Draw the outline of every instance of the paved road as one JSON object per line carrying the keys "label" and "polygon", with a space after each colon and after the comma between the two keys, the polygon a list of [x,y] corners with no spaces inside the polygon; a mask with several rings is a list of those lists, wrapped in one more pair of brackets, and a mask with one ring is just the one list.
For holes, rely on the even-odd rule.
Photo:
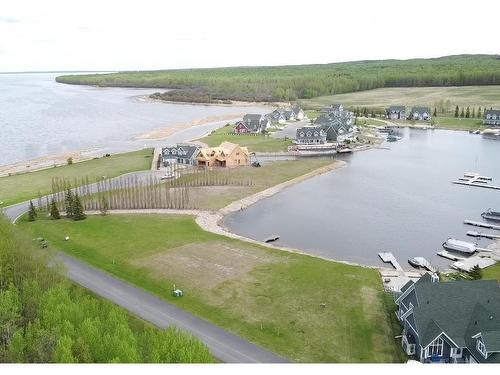
{"label": "paved road", "polygon": [[[92,291],[96,294],[113,302],[145,320],[161,328],[174,325],[181,329],[189,332],[204,342],[215,357],[224,362],[233,363],[265,363],[288,362],[283,358],[278,356],[185,311],[139,288],[135,287],[108,274],[62,253],[58,253],[57,258],[65,265],[68,277],[73,281]],[[21,215],[28,210],[29,202],[25,202],[7,207],[2,211],[13,223]],[[150,174],[138,171],[138,176],[147,178]]]}

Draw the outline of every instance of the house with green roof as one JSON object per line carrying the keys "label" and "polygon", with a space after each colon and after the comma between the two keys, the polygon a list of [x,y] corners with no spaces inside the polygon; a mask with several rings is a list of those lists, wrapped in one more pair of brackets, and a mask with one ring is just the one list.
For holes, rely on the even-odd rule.
{"label": "house with green roof", "polygon": [[439,282],[439,278],[426,274],[416,282],[410,281],[395,295],[398,309],[396,314],[403,328],[401,339],[401,345],[406,353],[425,363],[437,362],[442,363],[500,363],[500,287],[498,281],[494,280],[459,281]]}

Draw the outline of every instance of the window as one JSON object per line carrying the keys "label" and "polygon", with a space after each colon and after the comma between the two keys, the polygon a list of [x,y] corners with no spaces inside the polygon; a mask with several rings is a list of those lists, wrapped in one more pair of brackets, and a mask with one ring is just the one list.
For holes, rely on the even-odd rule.
{"label": "window", "polygon": [[415,353],[415,349],[416,345],[414,344],[408,344],[407,349],[407,354],[410,355],[414,355]]}
{"label": "window", "polygon": [[451,356],[454,357],[462,357],[462,348],[452,348],[451,351]]}
{"label": "window", "polygon": [[442,356],[443,352],[443,347],[444,343],[443,339],[439,337],[430,344],[426,350],[426,357],[429,357]]}
{"label": "window", "polygon": [[486,358],[486,349],[484,344],[479,338],[477,341],[476,347],[479,352]]}

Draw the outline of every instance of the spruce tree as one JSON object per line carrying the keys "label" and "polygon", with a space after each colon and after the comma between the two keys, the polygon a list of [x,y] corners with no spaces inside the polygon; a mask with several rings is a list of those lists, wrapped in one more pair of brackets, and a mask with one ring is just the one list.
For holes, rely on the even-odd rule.
{"label": "spruce tree", "polygon": [[477,280],[482,278],[482,272],[479,266],[477,265],[475,265],[469,272],[469,274],[473,280]]}
{"label": "spruce tree", "polygon": [[433,117],[437,117],[437,110],[438,109],[434,108]]}
{"label": "spruce tree", "polygon": [[477,113],[477,118],[482,118],[482,111],[480,106]]}
{"label": "spruce tree", "polygon": [[68,189],[65,196],[65,207],[66,215],[69,219],[70,218],[72,217],[74,213],[73,214],[74,198],[70,188]]}
{"label": "spruce tree", "polygon": [[31,221],[31,222],[36,220],[37,216],[37,214],[34,206],[31,200],[30,199],[28,215],[28,220]]}
{"label": "spruce tree", "polygon": [[465,116],[466,118],[470,118],[470,108],[471,107],[467,106]]}
{"label": "spruce tree", "polygon": [[475,108],[472,108],[472,111],[471,118],[475,118],[476,117]]}
{"label": "spruce tree", "polygon": [[74,221],[84,220],[86,218],[81,201],[77,193],[75,193],[73,198],[73,202],[72,211],[73,216],[72,216]]}
{"label": "spruce tree", "polygon": [[457,118],[459,117],[459,109],[458,104],[455,109],[455,112],[454,117]]}
{"label": "spruce tree", "polygon": [[52,199],[50,205],[50,213],[51,219],[56,220],[60,219],[60,214],[56,203],[54,199]]}
{"label": "spruce tree", "polygon": [[460,118],[464,118],[464,109],[462,106],[460,114]]}
{"label": "spruce tree", "polygon": [[108,201],[107,200],[105,196],[103,195],[100,201],[100,210],[102,215],[104,216],[107,214],[109,207]]}

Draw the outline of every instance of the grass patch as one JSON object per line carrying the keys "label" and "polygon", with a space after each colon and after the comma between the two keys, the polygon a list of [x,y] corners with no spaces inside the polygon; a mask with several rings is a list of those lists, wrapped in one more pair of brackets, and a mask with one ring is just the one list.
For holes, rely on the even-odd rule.
{"label": "grass patch", "polygon": [[290,140],[280,139],[274,138],[269,135],[239,135],[231,134],[233,127],[232,125],[227,125],[214,131],[209,135],[198,140],[205,143],[210,147],[214,147],[219,146],[222,142],[226,141],[239,144],[240,146],[247,147],[250,152],[278,152],[287,151],[288,147],[292,145],[292,141]]}
{"label": "grass patch", "polygon": [[[41,219],[34,222],[20,221],[19,226],[34,236],[44,236],[51,245],[147,290],[247,339],[295,361],[306,362],[397,362],[403,359],[399,346],[394,339],[389,306],[377,270],[336,263],[302,255],[279,251],[209,233],[200,229],[191,217],[162,215],[112,215],[90,217],[81,222]],[[184,291],[186,296],[178,300],[169,295],[173,282]],[[70,241],[63,241],[66,235],[70,236]]]}
{"label": "grass patch", "polygon": [[152,149],[143,149],[143,150],[126,153],[118,154],[64,166],[26,173],[3,177],[0,178],[0,201],[4,201],[3,206],[6,206],[35,198],[38,194],[45,195],[51,193],[52,185],[52,179],[55,177],[62,177],[72,179],[88,176],[91,182],[100,176],[114,177],[129,172],[149,169],[151,165]]}
{"label": "grass patch", "polygon": [[[234,201],[297,177],[330,164],[333,162],[333,158],[302,158],[297,160],[277,161],[265,163],[259,168],[248,166],[240,167],[230,170],[231,178],[235,180],[252,180],[252,186],[216,186],[193,188],[190,189],[190,197],[196,202],[195,206],[201,209],[215,210],[221,208]],[[188,182],[190,178],[196,178],[192,175],[184,175],[179,179],[179,183]]]}
{"label": "grass patch", "polygon": [[497,262],[496,264],[490,267],[486,268],[481,271],[482,273],[482,279],[492,279],[500,281],[500,263]]}
{"label": "grass patch", "polygon": [[434,126],[441,128],[453,130],[466,130],[464,131],[473,130],[484,129],[487,127],[482,124],[482,119],[472,118],[466,118],[444,117],[434,117],[432,123],[433,121]]}

